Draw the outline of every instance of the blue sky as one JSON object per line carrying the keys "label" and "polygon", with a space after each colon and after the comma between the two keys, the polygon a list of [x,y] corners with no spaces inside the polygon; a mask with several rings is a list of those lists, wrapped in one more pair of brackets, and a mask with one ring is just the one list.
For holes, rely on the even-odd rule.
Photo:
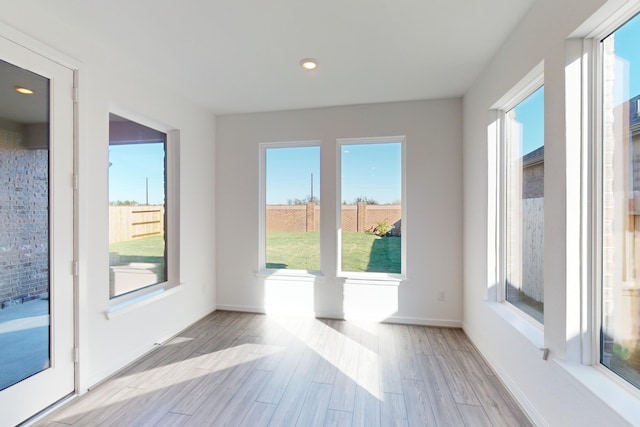
{"label": "blue sky", "polygon": [[266,150],[266,204],[287,204],[289,200],[298,199],[304,199],[311,195],[311,174],[313,174],[313,192],[314,198],[320,198],[320,146],[294,147],[270,148]]}
{"label": "blue sky", "polygon": [[164,204],[164,145],[161,141],[156,143],[146,143],[115,145],[109,145],[109,160],[111,164],[109,168],[109,202],[132,200],[144,205],[146,198],[146,177],[149,181],[149,204]]}
{"label": "blue sky", "polygon": [[[351,202],[357,197],[366,197],[381,203],[390,203],[401,199],[401,148],[399,143],[385,143],[383,144],[361,144],[343,145],[341,152],[342,170],[342,199]],[[320,147],[301,147],[269,148],[266,153],[266,204],[287,204],[289,200],[307,198],[311,193],[311,174],[313,174],[313,196],[320,198]]]}
{"label": "blue sky", "polygon": [[516,120],[522,124],[522,153],[525,155],[535,150],[544,144],[544,87],[541,87],[524,100],[514,108]]}
{"label": "blue sky", "polygon": [[640,94],[640,16],[639,14],[614,33],[615,35],[614,44],[615,54],[618,59],[616,66],[616,74],[623,72],[624,79],[620,79],[621,75],[616,75],[617,85],[617,90],[615,96],[615,101],[616,105],[626,101]]}
{"label": "blue sky", "polygon": [[342,200],[351,203],[358,197],[366,197],[381,203],[392,203],[401,200],[401,143],[380,143],[378,144],[362,144],[342,145],[341,150],[342,176]]}

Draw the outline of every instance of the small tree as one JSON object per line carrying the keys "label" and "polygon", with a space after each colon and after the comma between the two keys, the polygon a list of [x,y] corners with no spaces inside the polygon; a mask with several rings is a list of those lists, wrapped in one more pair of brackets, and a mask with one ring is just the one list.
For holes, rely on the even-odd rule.
{"label": "small tree", "polygon": [[319,198],[315,197],[316,196],[312,197],[309,195],[302,199],[297,198],[293,199],[289,199],[287,200],[287,204],[292,205],[305,205],[312,202],[317,203],[319,203]]}
{"label": "small tree", "polygon": [[366,196],[360,196],[355,198],[353,204],[362,203],[364,203],[370,205],[378,205],[378,202],[375,200]]}
{"label": "small tree", "polygon": [[139,203],[133,200],[124,200],[126,201],[116,200],[118,201],[114,201],[110,202],[110,205],[115,206],[139,206]]}

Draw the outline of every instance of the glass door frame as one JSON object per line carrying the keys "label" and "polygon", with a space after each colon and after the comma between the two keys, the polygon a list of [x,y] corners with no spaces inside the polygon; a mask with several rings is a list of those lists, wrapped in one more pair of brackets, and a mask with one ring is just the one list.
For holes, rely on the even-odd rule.
{"label": "glass door frame", "polygon": [[49,193],[49,209],[50,355],[50,367],[0,392],[0,405],[4,408],[1,422],[13,425],[22,422],[63,398],[76,391],[77,347],[77,260],[77,158],[76,154],[77,120],[76,88],[77,70],[45,54],[38,53],[41,49],[50,50],[43,45],[34,42],[4,26],[0,26],[0,49],[2,60],[35,73],[49,79],[50,91]]}

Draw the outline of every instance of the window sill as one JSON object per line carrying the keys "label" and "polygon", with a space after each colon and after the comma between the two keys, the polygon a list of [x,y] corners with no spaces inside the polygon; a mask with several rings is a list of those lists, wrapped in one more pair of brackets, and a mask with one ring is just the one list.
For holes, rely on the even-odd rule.
{"label": "window sill", "polygon": [[281,279],[285,280],[290,279],[316,279],[324,277],[324,276],[321,272],[317,271],[293,270],[279,269],[277,270],[267,270],[256,272],[255,276],[259,278],[272,279]]}
{"label": "window sill", "polygon": [[531,344],[539,350],[543,350],[544,346],[544,330],[542,326],[538,324],[523,313],[519,313],[515,308],[510,307],[505,303],[501,303],[493,301],[487,301],[487,303],[491,309],[507,323],[515,329],[531,342]]}
{"label": "window sill", "polygon": [[184,287],[180,285],[176,285],[171,287],[165,287],[157,289],[121,302],[115,302],[109,307],[105,313],[108,320],[111,320],[122,315],[138,309],[141,307],[164,298],[171,296],[181,290]]}
{"label": "window sill", "polygon": [[636,389],[625,381],[603,367],[599,366],[590,366],[574,363],[570,363],[554,359],[554,362],[562,368],[568,373],[579,383],[588,389],[591,393],[602,401],[623,418],[632,425],[640,425],[640,411],[637,410],[640,406],[640,390]]}
{"label": "window sill", "polygon": [[342,273],[337,276],[337,280],[344,284],[365,285],[399,286],[405,279],[399,275],[379,273]]}

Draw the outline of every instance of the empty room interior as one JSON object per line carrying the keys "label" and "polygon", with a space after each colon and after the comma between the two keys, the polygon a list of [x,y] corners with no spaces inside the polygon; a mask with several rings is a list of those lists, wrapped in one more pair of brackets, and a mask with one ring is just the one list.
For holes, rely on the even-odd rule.
{"label": "empty room interior", "polygon": [[640,0],[328,1],[160,1],[0,0],[0,421],[0,425],[289,426],[640,426]]}

